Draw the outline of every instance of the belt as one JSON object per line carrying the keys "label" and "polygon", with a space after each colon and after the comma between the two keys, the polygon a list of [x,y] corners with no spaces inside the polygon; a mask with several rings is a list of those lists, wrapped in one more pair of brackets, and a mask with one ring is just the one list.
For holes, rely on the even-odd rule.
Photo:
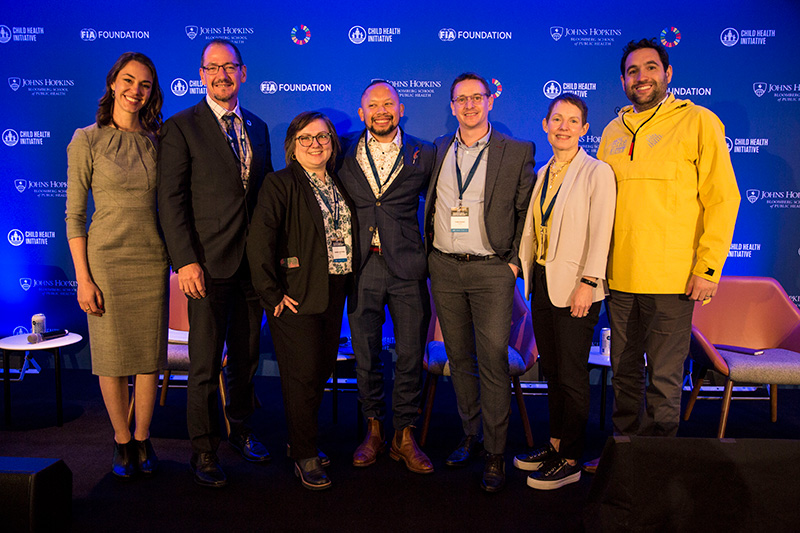
{"label": "belt", "polygon": [[466,262],[485,261],[496,257],[496,254],[486,255],[464,254],[458,254],[442,252],[442,251],[434,247],[433,251],[439,254],[456,260],[462,262]]}

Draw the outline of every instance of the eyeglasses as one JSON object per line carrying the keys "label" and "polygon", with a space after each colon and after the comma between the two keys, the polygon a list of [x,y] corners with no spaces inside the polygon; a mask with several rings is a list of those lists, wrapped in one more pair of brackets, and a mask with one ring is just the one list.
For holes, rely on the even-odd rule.
{"label": "eyeglasses", "polygon": [[304,147],[311,147],[315,139],[321,146],[328,145],[331,141],[331,134],[326,132],[322,132],[314,136],[308,135],[303,135],[296,138],[300,145]]}
{"label": "eyeglasses", "polygon": [[475,105],[479,105],[483,102],[484,98],[487,98],[491,95],[484,93],[477,93],[470,96],[459,96],[451,100],[454,103],[459,106],[465,106],[468,101],[472,101]]}
{"label": "eyeglasses", "polygon": [[226,73],[230,74],[234,74],[237,70],[237,69],[243,65],[236,63],[227,63],[223,65],[217,65],[213,64],[206,66],[201,66],[202,69],[207,73],[211,75],[217,74],[220,68],[224,69]]}

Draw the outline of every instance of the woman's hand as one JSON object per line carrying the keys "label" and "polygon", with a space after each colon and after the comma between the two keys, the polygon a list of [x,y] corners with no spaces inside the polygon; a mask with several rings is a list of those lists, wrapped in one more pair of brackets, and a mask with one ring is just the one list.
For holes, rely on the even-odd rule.
{"label": "woman's hand", "polygon": [[588,311],[592,304],[592,287],[583,283],[579,283],[577,288],[573,292],[570,299],[570,312],[572,317],[582,318],[588,315]]}
{"label": "woman's hand", "polygon": [[299,303],[287,295],[284,295],[282,301],[276,306],[275,306],[273,315],[276,317],[279,317],[285,308],[289,308],[293,313],[297,314],[296,307]]}
{"label": "woman's hand", "polygon": [[93,281],[78,281],[77,299],[82,310],[88,314],[96,316],[102,316],[104,312],[104,299],[101,291]]}

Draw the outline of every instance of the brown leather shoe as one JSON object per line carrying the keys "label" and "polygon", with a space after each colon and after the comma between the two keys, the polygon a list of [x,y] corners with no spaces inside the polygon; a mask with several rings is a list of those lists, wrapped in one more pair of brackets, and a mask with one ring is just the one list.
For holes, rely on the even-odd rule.
{"label": "brown leather shoe", "polygon": [[583,471],[589,474],[594,474],[596,473],[600,458],[596,458],[583,464],[582,467]]}
{"label": "brown leather shoe", "polygon": [[360,467],[366,467],[376,462],[377,455],[385,450],[387,444],[385,438],[382,422],[374,418],[368,418],[367,423],[367,432],[364,440],[355,451],[353,455],[353,466]]}
{"label": "brown leather shoe", "polygon": [[424,452],[418,446],[413,435],[414,426],[408,426],[400,431],[396,431],[390,449],[390,457],[397,461],[402,460],[411,472],[422,474],[428,474],[433,473],[433,466],[430,460]]}

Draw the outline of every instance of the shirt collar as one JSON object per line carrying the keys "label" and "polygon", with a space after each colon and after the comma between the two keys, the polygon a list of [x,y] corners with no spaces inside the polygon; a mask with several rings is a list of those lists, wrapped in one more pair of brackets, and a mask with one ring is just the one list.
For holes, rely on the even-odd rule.
{"label": "shirt collar", "polygon": [[[394,138],[391,142],[395,144],[398,148],[402,148],[402,135],[401,130],[398,126],[396,134]],[[368,130],[366,130],[366,142],[369,143],[373,138],[376,142],[380,143],[380,141],[372,135],[372,133]]]}
{"label": "shirt collar", "polygon": [[489,129],[486,135],[480,138],[475,144],[471,146],[467,146],[461,139],[460,126],[456,134],[455,139],[459,146],[459,148],[483,148],[488,141],[491,137],[493,130],[490,122],[489,124]]}
{"label": "shirt collar", "polygon": [[221,120],[224,115],[230,112],[234,113],[243,123],[243,118],[241,113],[241,109],[237,98],[237,103],[233,111],[229,111],[221,106],[216,102],[207,94],[206,97],[206,101],[207,103],[218,120]]}

